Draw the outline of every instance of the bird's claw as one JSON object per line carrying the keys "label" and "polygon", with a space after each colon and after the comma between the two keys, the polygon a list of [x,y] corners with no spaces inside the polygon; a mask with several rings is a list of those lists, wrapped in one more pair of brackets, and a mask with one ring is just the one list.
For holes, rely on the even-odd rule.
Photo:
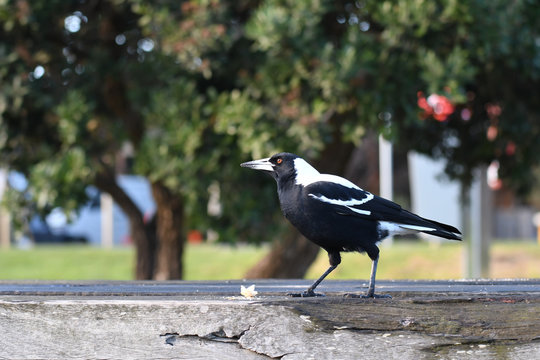
{"label": "bird's claw", "polygon": [[310,290],[306,290],[306,291],[299,293],[288,293],[287,295],[291,297],[323,297],[326,295],[319,293],[315,293],[314,291]]}
{"label": "bird's claw", "polygon": [[368,294],[366,295],[362,294],[358,294],[346,293],[348,294],[344,294],[343,297],[348,298],[352,298],[375,299],[381,299],[386,298],[390,299],[392,298],[390,295],[386,294]]}

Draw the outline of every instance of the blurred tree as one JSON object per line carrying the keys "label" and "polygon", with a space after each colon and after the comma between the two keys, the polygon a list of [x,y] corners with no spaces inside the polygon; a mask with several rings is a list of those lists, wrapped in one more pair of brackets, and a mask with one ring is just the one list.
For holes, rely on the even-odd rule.
{"label": "blurred tree", "polygon": [[[278,218],[273,188],[261,189],[262,179],[242,173],[238,165],[256,145],[262,154],[273,150],[293,139],[299,145],[306,136],[301,130],[287,138],[281,136],[279,144],[263,141],[288,127],[284,122],[269,135],[261,131],[238,148],[238,137],[232,127],[219,119],[217,114],[239,100],[236,80],[239,74],[252,72],[258,63],[252,61],[252,43],[243,36],[242,27],[253,4],[205,2],[166,2],[155,4],[145,1],[129,1],[29,2],[23,0],[0,4],[0,10],[3,62],[0,69],[4,90],[1,100],[1,138],[2,164],[26,174],[31,184],[27,193],[43,213],[59,205],[68,212],[75,210],[85,199],[85,188],[92,183],[102,191],[110,193],[129,218],[132,236],[137,248],[137,279],[169,279],[182,277],[182,254],[186,227],[219,230],[224,241],[236,240],[237,236],[263,241],[280,232],[280,227],[267,229]],[[150,181],[157,208],[155,223],[145,224],[140,211],[115,180],[116,156],[126,141],[134,147],[134,172],[147,177]],[[219,199],[227,211],[214,217],[207,216],[208,189],[217,185],[222,193],[230,195]],[[270,107],[252,102],[252,111],[271,111]],[[263,127],[272,127],[268,120]]]}
{"label": "blurred tree", "polygon": [[416,150],[447,161],[446,172],[451,178],[460,180],[467,187],[472,179],[473,170],[480,165],[498,164],[501,179],[518,191],[527,192],[535,181],[532,169],[539,164],[537,154],[540,149],[540,133],[539,104],[536,99],[540,98],[540,24],[536,19],[540,12],[540,4],[529,1],[515,1],[510,4],[504,1],[440,1],[430,2],[407,0],[396,2],[362,2],[360,6],[349,6],[348,21],[355,19],[368,30],[358,36],[356,48],[361,50],[358,67],[372,67],[362,91],[373,90],[361,97],[376,105],[365,117],[376,115],[389,123],[385,133],[403,148]]}
{"label": "blurred tree", "polygon": [[[139,16],[128,10],[129,6],[104,2],[42,1],[38,2],[14,1],[1,4],[2,40],[0,51],[4,54],[1,75],[5,90],[2,97],[1,122],[3,138],[1,145],[3,161],[8,167],[26,174],[31,184],[29,191],[39,210],[46,211],[60,205],[67,213],[76,210],[85,200],[85,188],[92,183],[102,191],[110,193],[129,218],[132,237],[137,247],[137,259],[136,278],[151,278],[153,274],[155,245],[143,222],[143,215],[135,204],[118,185],[115,178],[115,157],[123,142],[130,141],[136,146],[140,143],[143,133],[143,118],[133,108],[126,91],[129,78],[125,70],[126,64],[135,63],[141,51],[137,43],[143,36],[135,25]],[[116,35],[129,33],[129,52],[119,46]]]}
{"label": "blurred tree", "polygon": [[[258,8],[246,26],[247,35],[263,55],[256,73],[246,78],[247,88],[244,94],[257,102],[285,90],[276,107],[281,110],[279,120],[285,121],[291,116],[291,130],[298,125],[314,127],[323,142],[317,147],[308,142],[310,150],[323,148],[314,156],[322,160],[327,153],[334,162],[333,172],[341,175],[351,160],[351,143],[357,146],[367,128],[375,129],[394,141],[400,149],[413,149],[447,161],[446,173],[463,184],[465,191],[472,181],[473,168],[498,161],[501,178],[518,189],[527,190],[533,181],[531,168],[538,165],[538,154],[540,143],[540,122],[538,116],[540,49],[540,28],[536,16],[540,14],[539,6],[535,2],[517,1],[510,6],[505,1],[436,1],[407,0],[401,1],[312,2],[307,6],[300,2],[268,1]],[[271,274],[276,275],[278,259],[295,259],[304,250],[278,244],[273,250],[276,255],[262,261]],[[268,274],[258,267],[248,274]],[[332,148],[331,144],[341,144],[342,153]],[[323,165],[317,164],[322,171],[330,171]],[[288,254],[279,248],[290,249]]]}
{"label": "blurred tree", "polygon": [[[57,204],[70,211],[84,200],[84,188],[91,182],[110,194],[129,216],[138,251],[137,278],[180,278],[185,228],[218,229],[223,240],[280,238],[262,265],[250,272],[250,276],[302,276],[318,249],[296,235],[287,235],[279,216],[273,187],[266,179],[238,168],[239,162],[284,150],[297,152],[313,160],[321,171],[343,174],[353,163],[353,151],[361,143],[366,127],[382,133],[401,146],[448,160],[447,174],[469,184],[473,167],[499,160],[500,175],[524,190],[531,184],[530,167],[538,163],[539,138],[538,103],[540,60],[538,4],[528,1],[453,1],[317,1],[269,0],[154,2],[142,0],[88,1],[17,1],[0,3],[1,39],[0,149],[3,163],[30,176],[33,196],[41,208]],[[126,140],[135,148],[133,171],[149,178],[157,205],[157,236],[144,224],[142,214],[115,182],[115,155]],[[207,216],[208,189],[219,187],[223,212],[218,216]]]}

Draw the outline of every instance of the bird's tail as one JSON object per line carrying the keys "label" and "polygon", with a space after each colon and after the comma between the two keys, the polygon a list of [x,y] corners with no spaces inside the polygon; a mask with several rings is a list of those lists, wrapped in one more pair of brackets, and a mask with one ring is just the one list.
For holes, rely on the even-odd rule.
{"label": "bird's tail", "polygon": [[443,223],[437,222],[433,220],[429,220],[425,219],[426,220],[437,226],[436,232],[432,232],[430,233],[434,235],[453,240],[456,240],[461,241],[462,239],[462,235],[460,231],[456,228],[452,226]]}
{"label": "bird's tail", "polygon": [[462,241],[462,235],[460,231],[456,228],[452,226],[432,220],[428,219],[412,214],[414,216],[418,218],[414,222],[414,224],[399,224],[400,227],[407,229],[445,238],[448,239]]}

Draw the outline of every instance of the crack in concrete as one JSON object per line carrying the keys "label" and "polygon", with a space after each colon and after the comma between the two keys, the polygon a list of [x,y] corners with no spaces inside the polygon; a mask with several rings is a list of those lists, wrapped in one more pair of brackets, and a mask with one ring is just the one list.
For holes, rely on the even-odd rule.
{"label": "crack in concrete", "polygon": [[223,343],[238,343],[240,336],[227,336],[222,328],[218,330],[210,333],[206,335],[190,334],[168,333],[158,335],[161,337],[165,337],[165,343],[169,345],[174,346],[177,341],[182,338],[187,338],[192,337],[210,341],[218,342]]}
{"label": "crack in concrete", "polygon": [[240,339],[252,328],[249,325],[248,328],[244,330],[237,334],[231,335],[227,335],[222,326],[217,330],[212,332],[205,335],[193,334],[181,334],[177,332],[169,332],[159,335],[160,338],[165,338],[165,345],[175,346],[181,339],[186,338],[195,338],[204,341],[216,342],[221,343],[227,343],[234,344],[240,349],[246,350],[265,357],[276,359],[280,359],[285,356],[293,353],[288,353],[277,357],[273,357],[267,354],[245,347],[240,343]]}

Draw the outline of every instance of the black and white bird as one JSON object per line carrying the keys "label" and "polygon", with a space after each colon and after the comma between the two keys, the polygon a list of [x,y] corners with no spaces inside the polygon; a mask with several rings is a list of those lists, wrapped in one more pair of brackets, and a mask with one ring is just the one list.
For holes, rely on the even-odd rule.
{"label": "black and white bird", "polygon": [[389,236],[410,234],[421,232],[453,240],[461,240],[461,234],[459,230],[449,225],[426,219],[401,208],[398,204],[365,191],[346,179],[338,176],[320,173],[301,157],[290,153],[280,153],[268,158],[242,163],[241,166],[269,173],[276,180],[280,206],[285,217],[308,239],[328,251],[330,267],[304,293],[291,295],[306,297],[318,295],[314,291],[321,281],[341,263],[341,252],[366,252],[372,261],[372,267],[367,297],[375,297],[375,280],[379,254],[379,249],[376,244]]}

